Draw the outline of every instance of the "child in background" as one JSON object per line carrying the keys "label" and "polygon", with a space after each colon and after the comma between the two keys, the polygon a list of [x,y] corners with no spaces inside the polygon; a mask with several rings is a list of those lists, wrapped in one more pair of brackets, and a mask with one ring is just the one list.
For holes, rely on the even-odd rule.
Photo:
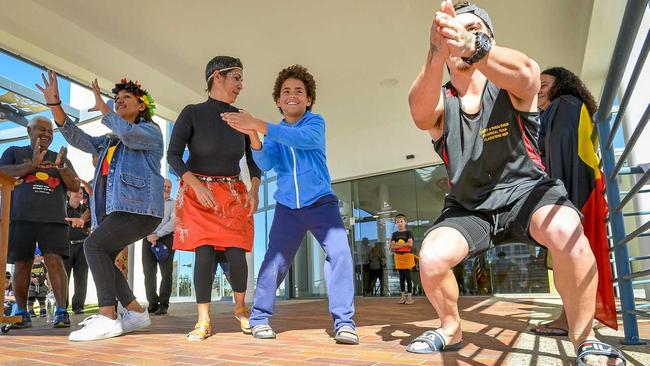
{"label": "child in background", "polygon": [[4,306],[3,313],[4,311],[4,316],[8,316],[12,314],[12,309],[15,303],[15,298],[12,286],[12,280],[11,282],[12,277],[10,272],[6,271],[5,281],[4,298]]}
{"label": "child in background", "polygon": [[399,272],[401,296],[398,304],[413,304],[412,295],[412,290],[411,271],[415,266],[414,254],[412,253],[413,237],[411,231],[406,230],[407,218],[402,214],[395,215],[395,220],[398,230],[392,234],[390,247],[394,254],[395,267]]}
{"label": "child in background", "polygon": [[46,310],[45,303],[46,297],[49,291],[49,287],[46,285],[47,273],[47,269],[44,263],[44,259],[39,248],[37,246],[35,253],[35,257],[31,272],[31,280],[28,292],[28,310],[31,316],[35,316],[34,304],[37,300],[39,304],[39,313],[40,317],[46,317]]}

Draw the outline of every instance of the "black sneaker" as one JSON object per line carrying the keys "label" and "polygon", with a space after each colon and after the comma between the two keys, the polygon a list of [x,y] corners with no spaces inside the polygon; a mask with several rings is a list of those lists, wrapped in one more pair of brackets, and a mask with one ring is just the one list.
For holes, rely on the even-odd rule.
{"label": "black sneaker", "polygon": [[55,313],[53,325],[53,328],[65,328],[70,327],[70,322],[69,315],[67,311],[63,312],[59,312]]}
{"label": "black sneaker", "polygon": [[[32,324],[31,317],[29,313],[25,313],[23,314],[22,315],[22,320],[19,322],[10,324],[11,329],[20,329],[31,328]],[[20,314],[16,314],[16,316],[20,316]]]}
{"label": "black sneaker", "polygon": [[149,304],[147,309],[149,313],[154,313],[158,310],[159,306],[159,304],[157,303],[151,303],[153,304]]}
{"label": "black sneaker", "polygon": [[84,310],[82,309],[75,309],[77,310],[73,310],[73,313],[78,315],[80,314],[84,314]]}
{"label": "black sneaker", "polygon": [[166,304],[160,304],[154,314],[155,315],[163,315],[167,314],[168,309],[168,305]]}
{"label": "black sneaker", "polygon": [[31,317],[36,317],[36,314],[34,310],[32,309],[31,308],[28,312]]}
{"label": "black sneaker", "polygon": [[47,314],[46,309],[41,309],[39,313],[40,317],[46,317]]}

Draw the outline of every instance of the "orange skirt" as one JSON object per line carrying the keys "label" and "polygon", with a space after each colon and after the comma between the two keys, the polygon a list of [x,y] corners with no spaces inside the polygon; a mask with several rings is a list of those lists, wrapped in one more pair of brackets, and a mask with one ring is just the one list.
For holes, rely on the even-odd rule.
{"label": "orange skirt", "polygon": [[395,265],[395,269],[411,269],[416,266],[415,265],[415,257],[413,253],[395,253],[394,256]]}
{"label": "orange skirt", "polygon": [[[199,246],[210,245],[221,251],[228,247],[242,248],[247,252],[251,252],[254,238],[254,224],[253,217],[248,215],[248,208],[245,207],[247,192],[245,184],[237,178],[224,178],[229,181],[224,181],[219,177],[205,177],[197,175],[202,184],[208,188],[213,193],[217,206],[213,208],[208,208],[199,203],[193,189],[181,179],[176,203],[174,240],[173,245],[174,250],[193,251]],[[213,178],[220,181],[205,181],[206,178]]]}

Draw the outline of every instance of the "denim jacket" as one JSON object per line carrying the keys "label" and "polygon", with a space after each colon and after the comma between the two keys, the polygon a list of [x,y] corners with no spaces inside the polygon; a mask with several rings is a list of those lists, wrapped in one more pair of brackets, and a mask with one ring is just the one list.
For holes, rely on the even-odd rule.
{"label": "denim jacket", "polygon": [[[108,127],[116,137],[120,140],[112,157],[106,182],[106,214],[119,211],[158,217],[163,217],[164,206],[163,179],[160,173],[164,146],[162,133],[158,125],[152,122],[142,121],[136,124],[128,123],[113,111],[102,118],[101,123]],[[69,144],[87,153],[97,155],[99,160],[93,176],[94,181],[100,180],[101,164],[104,160],[109,147],[110,136],[106,135],[100,136],[89,136],[67,117],[64,126],[59,129],[66,140]],[[97,219],[95,211],[95,194],[90,200],[93,229],[97,226]]]}

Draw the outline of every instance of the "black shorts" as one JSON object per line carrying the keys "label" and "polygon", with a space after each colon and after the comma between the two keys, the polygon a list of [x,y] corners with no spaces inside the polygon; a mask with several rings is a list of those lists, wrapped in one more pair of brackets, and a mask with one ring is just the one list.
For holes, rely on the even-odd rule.
{"label": "black shorts", "polygon": [[8,263],[20,262],[33,260],[37,242],[40,249],[43,254],[60,254],[65,260],[69,255],[68,232],[68,224],[48,223],[25,221],[13,221],[10,223],[8,257]]}
{"label": "black shorts", "polygon": [[459,231],[465,238],[469,246],[468,258],[476,256],[496,245],[511,243],[519,243],[540,245],[530,237],[529,226],[533,213],[538,209],[547,205],[560,205],[573,208],[582,219],[582,214],[569,200],[565,188],[560,180],[545,178],[524,195],[504,208],[491,211],[474,211],[466,209],[451,199],[447,199],[441,215],[430,229],[426,231],[425,236],[435,229],[441,227],[450,227]]}

